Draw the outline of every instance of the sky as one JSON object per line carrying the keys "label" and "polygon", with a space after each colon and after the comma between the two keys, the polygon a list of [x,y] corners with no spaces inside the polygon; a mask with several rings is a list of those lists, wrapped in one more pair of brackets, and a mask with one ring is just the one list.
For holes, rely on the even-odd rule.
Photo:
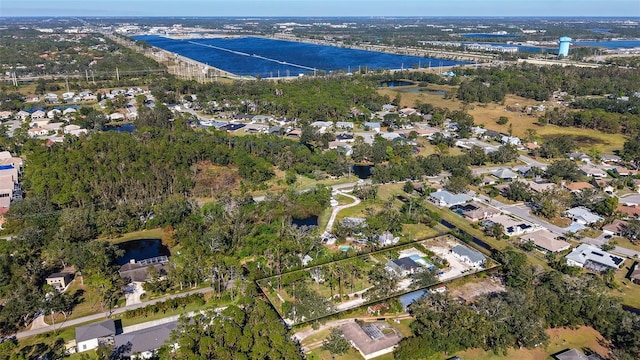
{"label": "sky", "polygon": [[238,16],[242,17],[255,16],[354,16],[486,16],[560,16],[564,17],[595,16],[602,17],[609,16],[636,17],[640,16],[640,0],[448,0],[281,0],[0,0],[0,17],[23,16],[131,16],[135,17],[148,16]]}

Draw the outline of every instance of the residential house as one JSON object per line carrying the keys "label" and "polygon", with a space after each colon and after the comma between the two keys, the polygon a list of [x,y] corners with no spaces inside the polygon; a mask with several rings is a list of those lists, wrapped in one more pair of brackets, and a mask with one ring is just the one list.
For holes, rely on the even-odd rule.
{"label": "residential house", "polygon": [[452,206],[451,210],[462,215],[467,219],[472,222],[474,222],[486,219],[491,218],[500,214],[501,212],[500,210],[493,207],[487,206],[478,202],[474,201],[473,202]]}
{"label": "residential house", "polygon": [[611,170],[615,173],[620,176],[629,176],[636,175],[637,171],[628,169],[628,168],[620,166],[616,166]]}
{"label": "residential house", "polygon": [[287,137],[293,139],[299,139],[301,135],[301,130],[299,129],[295,129],[290,131],[289,131],[286,136]]}
{"label": "residential house", "polygon": [[483,222],[485,226],[487,226],[493,223],[501,224],[504,229],[504,234],[510,237],[513,236],[518,236],[535,231],[540,228],[533,224],[517,218],[507,215],[497,215]]}
{"label": "residential house", "polygon": [[271,116],[260,115],[256,115],[250,120],[254,123],[268,123],[274,121],[275,121],[275,117]]}
{"label": "residential house", "polygon": [[584,153],[578,152],[574,153],[569,153],[568,156],[570,160],[579,161],[583,161],[585,162],[590,161],[590,157]]}
{"label": "residential house", "polygon": [[534,181],[530,181],[526,180],[523,182],[528,185],[531,190],[537,193],[538,193],[554,188],[556,185],[553,183],[543,183]]}
{"label": "residential house", "polygon": [[521,146],[521,141],[519,138],[511,136],[502,136],[500,139],[501,143],[505,145]]}
{"label": "residential house", "polygon": [[348,142],[353,142],[354,140],[354,136],[351,134],[346,133],[342,133],[335,136],[337,141]]}
{"label": "residential house", "polygon": [[398,243],[400,239],[392,234],[391,232],[387,231],[386,231],[381,234],[377,236],[377,241],[380,246],[384,246],[393,245]]}
{"label": "residential house", "polygon": [[587,166],[583,166],[579,168],[582,172],[582,173],[588,176],[595,178],[603,178],[607,176],[607,173],[603,170],[595,167]]}
{"label": "residential house", "polygon": [[163,276],[167,274],[166,264],[168,263],[168,259],[165,255],[160,257],[152,258],[153,262],[143,261],[138,262],[134,259],[131,259],[128,263],[121,266],[118,271],[120,277],[131,282],[144,282],[148,280],[148,275],[150,267],[154,267],[156,270],[156,275]]}
{"label": "residential house", "polygon": [[330,127],[333,126],[333,122],[327,121],[316,121],[312,123],[311,122],[310,126],[320,129],[324,128],[325,129]]}
{"label": "residential house", "polygon": [[124,114],[117,112],[115,113],[113,113],[108,116],[109,120],[114,121],[123,121],[127,118],[126,117]]}
{"label": "residential house", "polygon": [[602,272],[609,269],[618,270],[624,261],[624,259],[604,251],[597,247],[587,244],[581,244],[565,257],[568,266],[575,266],[591,270],[597,272]]}
{"label": "residential house", "polygon": [[417,114],[417,110],[413,108],[404,108],[400,110],[399,111],[402,116],[409,116],[415,114]]}
{"label": "residential house", "polygon": [[382,110],[388,112],[394,111],[396,108],[397,107],[391,104],[385,104],[383,105],[382,106]]}
{"label": "residential house", "polygon": [[617,163],[621,161],[622,160],[620,156],[616,155],[603,154],[602,156],[601,154],[601,160],[606,163]]}
{"label": "residential house", "polygon": [[622,220],[616,219],[610,224],[608,224],[602,227],[603,232],[608,235],[620,237],[625,228],[628,224],[628,222]]}
{"label": "residential house", "polygon": [[485,131],[482,137],[486,139],[495,139],[500,138],[504,135],[496,131],[490,130],[486,130],[488,131]]}
{"label": "residential house", "polygon": [[476,267],[481,267],[485,263],[486,259],[484,255],[478,251],[463,245],[457,245],[451,249],[451,253],[457,258],[470,265]]}
{"label": "residential house", "polygon": [[101,322],[75,328],[75,338],[77,346],[77,352],[82,352],[98,348],[104,346],[109,346],[114,344],[114,340],[116,333],[116,329],[115,320],[109,319]]}
{"label": "residential house", "polygon": [[283,135],[285,130],[284,129],[282,126],[272,126],[268,128],[268,133],[274,135]]}
{"label": "residential house", "polygon": [[630,280],[635,284],[640,285],[640,267],[638,263],[639,262],[636,262],[633,267],[633,269],[631,273],[629,275]]}
{"label": "residential house", "polygon": [[336,129],[347,130],[353,130],[354,128],[354,123],[352,122],[337,121],[335,125]]}
{"label": "residential house", "polygon": [[639,206],[640,204],[640,195],[636,194],[632,194],[624,197],[619,198],[619,203],[623,204],[627,206]]}
{"label": "residential house", "polygon": [[441,190],[429,194],[429,200],[435,204],[440,206],[451,207],[451,206],[463,204],[472,200],[472,198],[464,194],[454,194],[446,190]]}
{"label": "residential house", "polygon": [[245,132],[250,134],[265,133],[269,130],[269,126],[268,125],[258,124],[247,124],[244,128]]}
{"label": "residential house", "polygon": [[564,251],[570,249],[570,243],[566,242],[567,241],[558,240],[554,234],[545,229],[541,229],[531,233],[523,235],[519,238],[522,242],[526,242],[531,241],[536,247],[542,251],[554,253]]}
{"label": "residential house", "polygon": [[380,131],[381,127],[380,123],[374,122],[364,122],[363,125],[364,128],[378,132]]}
{"label": "residential house", "polygon": [[16,189],[16,183],[12,175],[6,172],[3,172],[6,174],[0,175],[0,208],[9,208],[11,201],[14,197],[14,192]]}
{"label": "residential house", "polygon": [[385,266],[387,270],[395,274],[399,277],[404,277],[415,273],[420,271],[421,267],[422,266],[409,257],[404,257],[392,261],[388,261]]}
{"label": "residential house", "polygon": [[483,186],[487,186],[496,184],[497,182],[496,178],[492,177],[485,176],[482,181]]}
{"label": "residential house", "polygon": [[52,119],[57,115],[61,115],[62,113],[61,109],[55,108],[51,110],[50,110],[46,113],[46,117],[50,119]]}
{"label": "residential house", "polygon": [[369,360],[387,354],[392,353],[395,348],[402,338],[398,331],[387,325],[384,328],[393,330],[386,334],[384,334],[377,324],[373,323],[361,327],[356,321],[341,325],[340,330],[346,339],[358,350],[365,360]]}
{"label": "residential house", "polygon": [[47,284],[53,286],[56,290],[60,291],[67,287],[67,286],[73,279],[73,274],[69,273],[54,273],[48,276],[47,276],[46,280]]}
{"label": "residential house", "polygon": [[515,173],[509,169],[505,168],[501,168],[493,172],[492,175],[503,181],[507,181],[510,182],[518,178],[518,174]]}
{"label": "residential house", "polygon": [[570,183],[563,183],[562,186],[566,189],[573,193],[582,192],[583,190],[590,189],[594,189],[594,186],[589,183],[585,182],[574,182]]}
{"label": "residential house", "polygon": [[31,119],[34,120],[38,120],[45,119],[47,116],[46,112],[45,112],[42,110],[37,110],[32,113],[31,114]]}
{"label": "residential house", "polygon": [[575,349],[570,349],[553,356],[557,360],[602,360],[602,358],[596,354],[594,354],[587,356],[582,351]]}
{"label": "residential house", "polygon": [[380,315],[381,311],[388,310],[389,308],[389,306],[385,303],[380,303],[372,306],[368,306],[367,311],[370,315],[374,316],[376,315]]}
{"label": "residential house", "polygon": [[575,207],[566,211],[565,213],[567,217],[576,222],[584,225],[588,225],[604,221],[604,219],[600,216],[591,212],[590,210],[584,207]]}
{"label": "residential house", "polygon": [[24,120],[31,115],[27,112],[23,110],[22,110],[17,113],[16,114],[15,116],[17,119]]}
{"label": "residential house", "polygon": [[40,127],[35,127],[37,128],[32,128],[27,131],[29,137],[34,138],[40,136],[46,135],[50,132],[48,130]]}
{"label": "residential house", "polygon": [[629,219],[640,219],[640,206],[634,206],[618,205],[617,209],[616,207],[616,212],[622,214],[624,218]]}
{"label": "residential house", "polygon": [[118,353],[120,358],[132,358],[149,359],[155,356],[157,350],[170,338],[171,334],[177,327],[177,321],[173,321],[166,323],[139,330],[116,335],[114,339],[114,353]]}

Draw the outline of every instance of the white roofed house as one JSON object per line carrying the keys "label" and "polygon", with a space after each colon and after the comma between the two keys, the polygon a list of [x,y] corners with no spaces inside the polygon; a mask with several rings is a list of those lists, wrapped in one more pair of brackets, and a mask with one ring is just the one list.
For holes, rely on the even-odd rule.
{"label": "white roofed house", "polygon": [[581,166],[580,169],[584,175],[589,176],[595,178],[600,178],[607,177],[607,173],[603,170],[595,167],[587,166]]}
{"label": "white roofed house", "polygon": [[16,114],[16,118],[21,119],[19,120],[24,120],[31,115],[26,111],[22,110]]}
{"label": "white roofed house", "polygon": [[508,145],[520,146],[521,145],[521,141],[519,138],[510,136],[502,136],[501,139],[501,143]]}
{"label": "white roofed house", "polygon": [[483,254],[478,251],[463,245],[457,245],[451,249],[451,253],[457,258],[464,262],[476,267],[482,266],[485,262],[486,258]]}
{"label": "white roofed house", "polygon": [[565,212],[568,218],[572,219],[574,221],[584,225],[588,225],[603,221],[604,219],[598,215],[593,213],[585,207],[575,207],[570,209]]}
{"label": "white roofed house", "polygon": [[47,115],[43,110],[36,110],[35,112],[31,113],[31,119],[34,120],[44,119],[48,116]]}
{"label": "white roofed house", "polygon": [[353,122],[349,122],[340,121],[336,122],[335,126],[337,129],[348,130],[353,130],[354,128],[354,124]]}
{"label": "white roofed house", "polygon": [[11,118],[13,114],[11,111],[0,111],[0,120],[6,120]]}
{"label": "white roofed house", "polygon": [[463,204],[472,200],[472,198],[464,194],[454,194],[446,190],[441,190],[429,194],[429,200],[435,204],[441,206],[451,207],[451,206]]}
{"label": "white roofed house", "polygon": [[399,237],[394,236],[391,232],[387,231],[385,231],[385,232],[377,236],[377,240],[379,245],[382,246],[393,245],[398,243],[399,241]]}
{"label": "white roofed house", "polygon": [[47,118],[52,119],[57,115],[59,115],[63,112],[62,111],[56,108],[53,109],[47,112]]}
{"label": "white roofed house", "polygon": [[597,247],[587,244],[581,244],[565,257],[568,266],[575,266],[598,272],[603,272],[610,269],[614,270],[618,270],[623,263],[624,259],[604,251]]}

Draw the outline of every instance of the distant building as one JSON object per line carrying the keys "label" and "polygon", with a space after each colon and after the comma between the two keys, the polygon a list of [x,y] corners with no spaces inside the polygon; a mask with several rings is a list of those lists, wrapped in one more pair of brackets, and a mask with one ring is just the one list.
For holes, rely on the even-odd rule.
{"label": "distant building", "polygon": [[604,219],[598,215],[593,213],[588,209],[584,207],[575,207],[570,209],[565,212],[566,216],[574,221],[584,225],[588,225],[599,222],[603,221]]}

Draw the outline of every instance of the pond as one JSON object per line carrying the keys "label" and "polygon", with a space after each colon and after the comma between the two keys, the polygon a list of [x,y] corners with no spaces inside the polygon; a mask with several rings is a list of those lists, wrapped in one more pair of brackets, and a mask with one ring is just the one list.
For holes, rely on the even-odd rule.
{"label": "pond", "polygon": [[372,173],[373,165],[354,165],[352,169],[353,174],[356,176],[361,179],[367,179],[371,177]]}
{"label": "pond", "polygon": [[104,130],[107,131],[114,131],[124,133],[131,133],[135,131],[135,125],[131,124],[121,124],[123,125],[113,126],[105,126]]}
{"label": "pond", "polygon": [[408,81],[399,81],[395,80],[397,81],[390,81],[382,82],[378,85],[381,87],[391,87],[410,86],[415,85],[415,83]]}
{"label": "pond", "polygon": [[138,261],[160,256],[170,256],[170,250],[164,245],[163,245],[160,239],[138,239],[117,244],[118,247],[125,251],[125,254],[121,257],[117,259],[117,263],[120,265],[128,264],[131,259]]}
{"label": "pond", "polygon": [[420,93],[436,95],[440,95],[444,96],[446,91],[442,90],[429,89],[417,88],[412,88],[414,89],[401,90],[401,92],[414,93]]}
{"label": "pond", "polygon": [[309,216],[309,217],[302,219],[295,219],[295,218],[291,220],[291,223],[296,226],[313,226],[317,227],[318,225],[318,216]]}

